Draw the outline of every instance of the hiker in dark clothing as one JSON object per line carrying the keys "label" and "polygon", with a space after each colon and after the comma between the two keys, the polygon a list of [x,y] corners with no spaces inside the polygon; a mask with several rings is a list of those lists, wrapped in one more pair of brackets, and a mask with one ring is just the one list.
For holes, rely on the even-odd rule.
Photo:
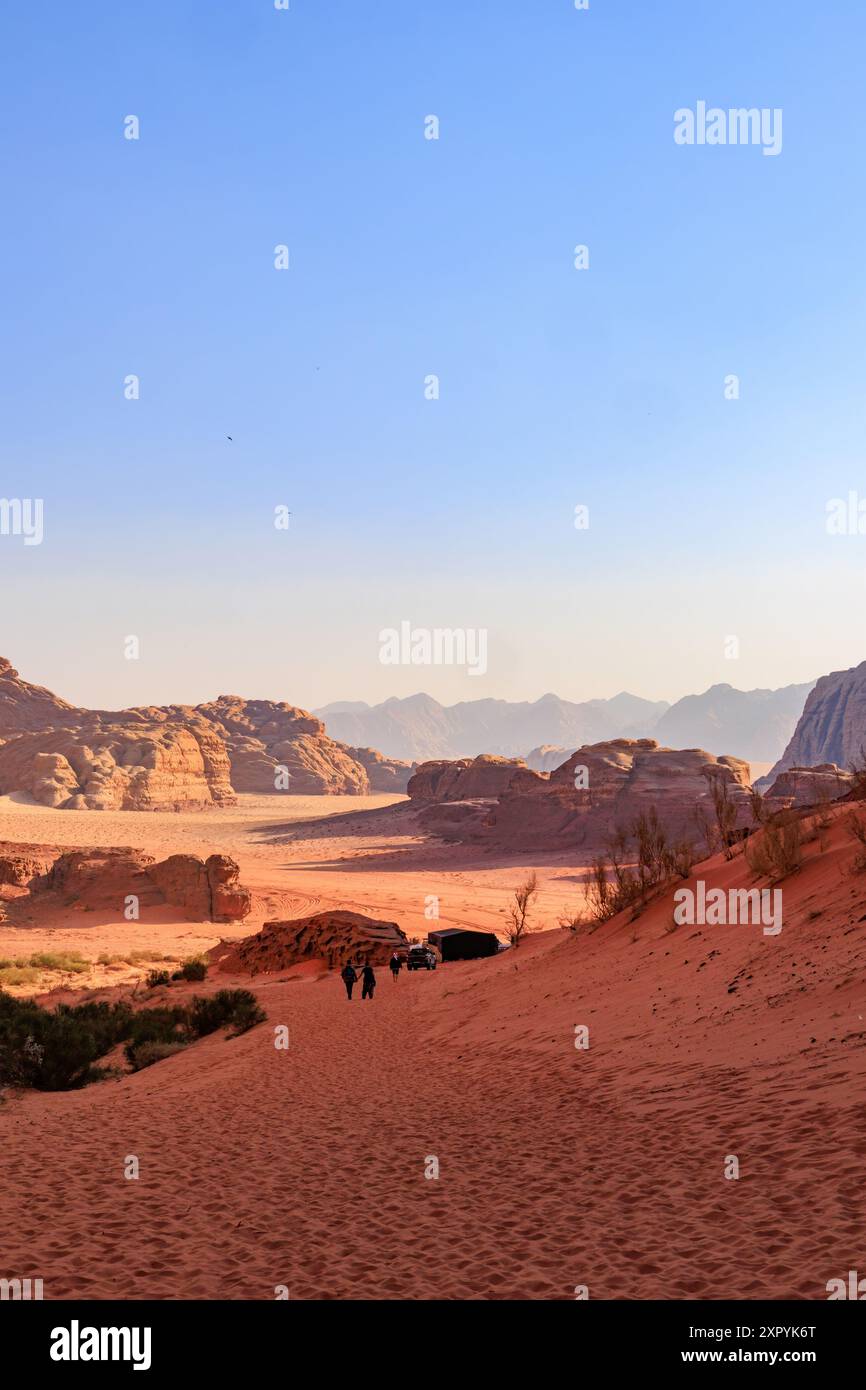
{"label": "hiker in dark clothing", "polygon": [[373,997],[376,981],[373,967],[368,963],[363,967],[362,974],[363,985],[362,992],[362,999],[371,998]]}
{"label": "hiker in dark clothing", "polygon": [[351,1000],[353,988],[358,978],[355,970],[351,964],[347,963],[341,972],[341,976],[345,985],[348,999]]}
{"label": "hiker in dark clothing", "polygon": [[390,960],[389,965],[392,975],[393,982],[396,983],[399,974],[402,967],[402,959],[396,950]]}

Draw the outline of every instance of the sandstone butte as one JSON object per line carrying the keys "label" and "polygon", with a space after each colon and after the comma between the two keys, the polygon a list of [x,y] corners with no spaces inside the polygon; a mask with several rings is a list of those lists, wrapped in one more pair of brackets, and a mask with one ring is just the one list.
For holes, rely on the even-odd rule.
{"label": "sandstone butte", "polygon": [[137,810],[182,810],[234,804],[238,792],[277,795],[278,770],[287,769],[289,794],[366,794],[372,791],[402,792],[411,767],[369,749],[354,749],[331,740],[319,718],[285,703],[224,696],[200,706],[151,706],[112,712],[87,710],[73,706],[47,690],[22,680],[6,658],[0,658],[0,795],[23,791],[44,805],[66,809]]}
{"label": "sandstone butte", "polygon": [[[670,838],[698,840],[700,814],[713,821],[713,781],[726,782],[728,797],[734,808],[736,830],[753,826],[749,764],[739,758],[712,755],[701,749],[671,750],[650,739],[616,739],[580,748],[550,774],[535,772],[520,762],[486,758],[420,764],[408,784],[408,795],[422,808],[419,822],[424,830],[451,840],[469,841],[507,850],[578,848],[593,854],[617,828],[629,828],[641,812],[654,806]],[[837,769],[817,769],[778,789],[776,808],[846,795],[849,778]]]}
{"label": "sandstone butte", "polygon": [[126,847],[97,848],[62,851],[59,847],[0,842],[0,886],[27,890],[0,903],[0,916],[4,907],[12,918],[37,901],[51,901],[50,895],[91,908],[107,908],[122,914],[128,895],[136,895],[142,908],[166,903],[181,909],[188,920],[223,922],[242,920],[251,910],[251,893],[239,883],[239,869],[233,858],[214,854],[204,861],[190,854],[177,854],[158,862],[142,851]]}
{"label": "sandstone butte", "polygon": [[316,961],[331,969],[340,968],[347,963],[368,963],[385,966],[395,949],[407,946],[408,938],[396,923],[376,920],[354,911],[335,910],[322,912],[292,920],[265,922],[259,932],[238,942],[222,943],[211,951],[211,958],[221,971],[228,973],[271,973],[291,967],[305,961]]}

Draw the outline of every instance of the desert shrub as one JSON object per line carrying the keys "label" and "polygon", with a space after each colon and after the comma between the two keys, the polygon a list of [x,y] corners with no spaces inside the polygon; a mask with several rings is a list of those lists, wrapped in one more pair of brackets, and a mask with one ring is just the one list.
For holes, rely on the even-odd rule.
{"label": "desert shrub", "polygon": [[185,981],[198,982],[205,980],[207,973],[207,963],[199,958],[195,957],[184,962],[177,974]]}
{"label": "desert shrub", "polygon": [[737,810],[731,799],[729,782],[723,775],[715,774],[710,779],[711,798],[719,837],[726,859],[731,859],[735,854]]}
{"label": "desert shrub", "polygon": [[189,1023],[188,1011],[182,1006],[171,1007],[165,1006],[143,1010],[132,1014],[126,1035],[127,1041],[125,1052],[128,1061],[132,1062],[136,1051],[141,1044],[154,1042],[167,1043],[188,1041]]}
{"label": "desert shrub", "polygon": [[148,1041],[140,1043],[130,1051],[128,1047],[125,1052],[133,1068],[137,1071],[184,1050],[189,1043],[179,1041],[173,1042]]}
{"label": "desert shrub", "polygon": [[774,881],[778,881],[798,869],[802,861],[803,829],[800,818],[794,811],[784,811],[767,818],[761,831],[746,843],[744,851],[749,868],[759,877],[767,877]]}
{"label": "desert shrub", "polygon": [[686,840],[670,841],[655,806],[640,814],[629,829],[618,827],[608,842],[606,854],[599,855],[592,861],[587,896],[589,914],[597,924],[607,920],[630,906],[637,917],[660,887],[676,877],[688,878],[695,859],[694,845]]}
{"label": "desert shrub", "polygon": [[52,1012],[29,1000],[18,1000],[0,991],[0,1086],[28,1087],[48,1091],[75,1089],[108,1074],[95,1063],[123,1041],[126,1058],[134,1068],[149,1065],[194,1040],[224,1025],[232,1025],[235,1037],[267,1017],[249,990],[224,990],[207,999],[195,998],[191,1007],[161,1007],[134,1012],[128,1003],[91,1002],[79,1005],[60,1005]]}
{"label": "desert shrub", "polygon": [[165,970],[158,970],[154,969],[149,972],[146,978],[146,983],[148,988],[154,988],[168,984],[170,980],[169,972]]}
{"label": "desert shrub", "polygon": [[237,989],[233,990],[223,989],[210,996],[193,998],[189,1011],[189,1031],[195,1037],[205,1036],[226,1025],[234,1025],[234,1032],[229,1036],[237,1036],[264,1020],[266,1016],[251,991]]}
{"label": "desert shrub", "polygon": [[7,966],[0,967],[0,985],[7,985],[16,986],[37,983],[40,973],[37,969],[16,966],[11,963]]}
{"label": "desert shrub", "polygon": [[850,769],[853,779],[850,790],[852,798],[857,801],[866,800],[866,749],[861,745],[858,755],[850,760]]}
{"label": "desert shrub", "polygon": [[32,955],[29,961],[30,966],[42,970],[65,971],[75,973],[84,973],[90,968],[90,962],[79,956],[76,952],[62,953],[55,953],[45,952]]}
{"label": "desert shrub", "polygon": [[53,1013],[30,1001],[18,1001],[0,993],[0,1084],[26,1086],[42,1090],[60,1090],[75,1089],[98,1077],[100,1073],[93,1064],[123,1037],[131,1012],[127,1005],[89,1004],[77,1006],[60,1005]]}
{"label": "desert shrub", "polygon": [[705,847],[706,857],[710,857],[715,854],[719,847],[719,838],[718,827],[714,819],[708,815],[705,807],[699,802],[695,808],[693,815],[695,826],[699,836]]}
{"label": "desert shrub", "polygon": [[509,941],[514,948],[518,947],[523,936],[528,930],[528,917],[530,908],[539,891],[536,872],[532,871],[513,893],[513,900],[508,909],[508,925],[505,931]]}
{"label": "desert shrub", "polygon": [[560,927],[574,935],[578,935],[584,932],[593,930],[596,924],[589,920],[582,909],[565,911],[558,919]]}
{"label": "desert shrub", "polygon": [[845,819],[845,828],[851,838],[859,844],[860,848],[855,856],[852,866],[852,871],[857,874],[866,872],[866,820],[859,813],[851,812]]}

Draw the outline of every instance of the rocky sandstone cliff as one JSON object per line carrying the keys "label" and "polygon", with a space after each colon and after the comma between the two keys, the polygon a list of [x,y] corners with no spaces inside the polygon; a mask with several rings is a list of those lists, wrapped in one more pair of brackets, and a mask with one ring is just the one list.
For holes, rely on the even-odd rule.
{"label": "rocky sandstone cliff", "polygon": [[251,700],[229,695],[199,706],[142,707],[116,712],[80,710],[22,679],[7,660],[0,658],[0,794],[25,792],[44,805],[69,809],[182,810],[234,804],[237,791],[264,794],[364,794],[371,790],[404,791],[410,768],[369,750],[353,750],[329,738],[320,719],[286,703]]}
{"label": "rocky sandstone cliff", "polygon": [[698,749],[676,751],[659,746],[654,740],[617,739],[581,748],[548,776],[518,765],[512,768],[505,785],[494,798],[476,789],[484,783],[472,781],[472,769],[459,766],[450,779],[443,770],[436,781],[423,777],[423,765],[408,786],[414,801],[429,802],[421,817],[422,828],[450,839],[466,839],[513,850],[569,848],[595,854],[616,829],[630,827],[640,813],[654,806],[670,838],[699,840],[698,815],[713,819],[712,791],[714,778],[726,783],[739,828],[751,825],[749,765],[737,758],[717,757]]}
{"label": "rocky sandstone cliff", "polygon": [[809,696],[793,734],[783,754],[766,779],[768,784],[781,773],[795,767],[803,768],[832,763],[849,770],[855,763],[862,762],[866,751],[866,661],[853,668],[832,673],[819,679]]}
{"label": "rocky sandstone cliff", "polygon": [[773,782],[764,798],[767,809],[774,811],[826,804],[844,797],[852,790],[853,775],[831,763],[814,767],[795,767],[782,772]]}
{"label": "rocky sandstone cliff", "polygon": [[526,763],[521,759],[507,759],[490,755],[481,755],[474,758],[429,761],[418,766],[407,784],[408,795],[413,799],[439,801],[458,801],[473,798],[498,796],[505,792],[518,770],[526,770]]}
{"label": "rocky sandstone cliff", "polygon": [[[63,850],[55,846],[0,842],[0,884],[26,890],[31,902],[53,894],[68,904],[123,913],[130,894],[136,896],[140,909],[165,904],[180,908],[190,921],[228,922],[245,918],[251,910],[251,892],[240,884],[238,864],[226,855],[211,855],[205,862],[193,855],[175,855],[161,862],[134,848],[118,847]],[[11,901],[15,907],[27,902],[18,892]]]}

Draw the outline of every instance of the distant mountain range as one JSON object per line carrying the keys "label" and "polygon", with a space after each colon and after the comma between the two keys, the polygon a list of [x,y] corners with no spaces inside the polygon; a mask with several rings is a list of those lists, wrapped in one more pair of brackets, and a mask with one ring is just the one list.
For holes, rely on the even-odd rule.
{"label": "distant mountain range", "polygon": [[815,685],[814,681],[776,689],[737,690],[728,684],[715,685],[702,694],[684,697],[666,711],[655,725],[652,735],[661,743],[674,748],[700,747],[717,755],[730,754],[753,762],[773,762],[779,757],[792,735],[809,694]]}
{"label": "distant mountain range", "polygon": [[550,693],[531,703],[483,699],[445,706],[423,692],[403,699],[392,698],[372,707],[364,702],[336,702],[315,711],[331,737],[356,747],[375,747],[388,757],[414,761],[467,757],[485,753],[509,757],[527,757],[530,765],[544,770],[560,764],[579,746],[618,737],[652,737],[672,748],[700,747],[716,755],[728,754],[768,764],[777,761],[790,738],[814,682],[775,690],[739,691],[727,684],[715,685],[701,695],[686,697],[672,705],[664,701],[652,701],[624,692],[612,698],[573,703]]}

